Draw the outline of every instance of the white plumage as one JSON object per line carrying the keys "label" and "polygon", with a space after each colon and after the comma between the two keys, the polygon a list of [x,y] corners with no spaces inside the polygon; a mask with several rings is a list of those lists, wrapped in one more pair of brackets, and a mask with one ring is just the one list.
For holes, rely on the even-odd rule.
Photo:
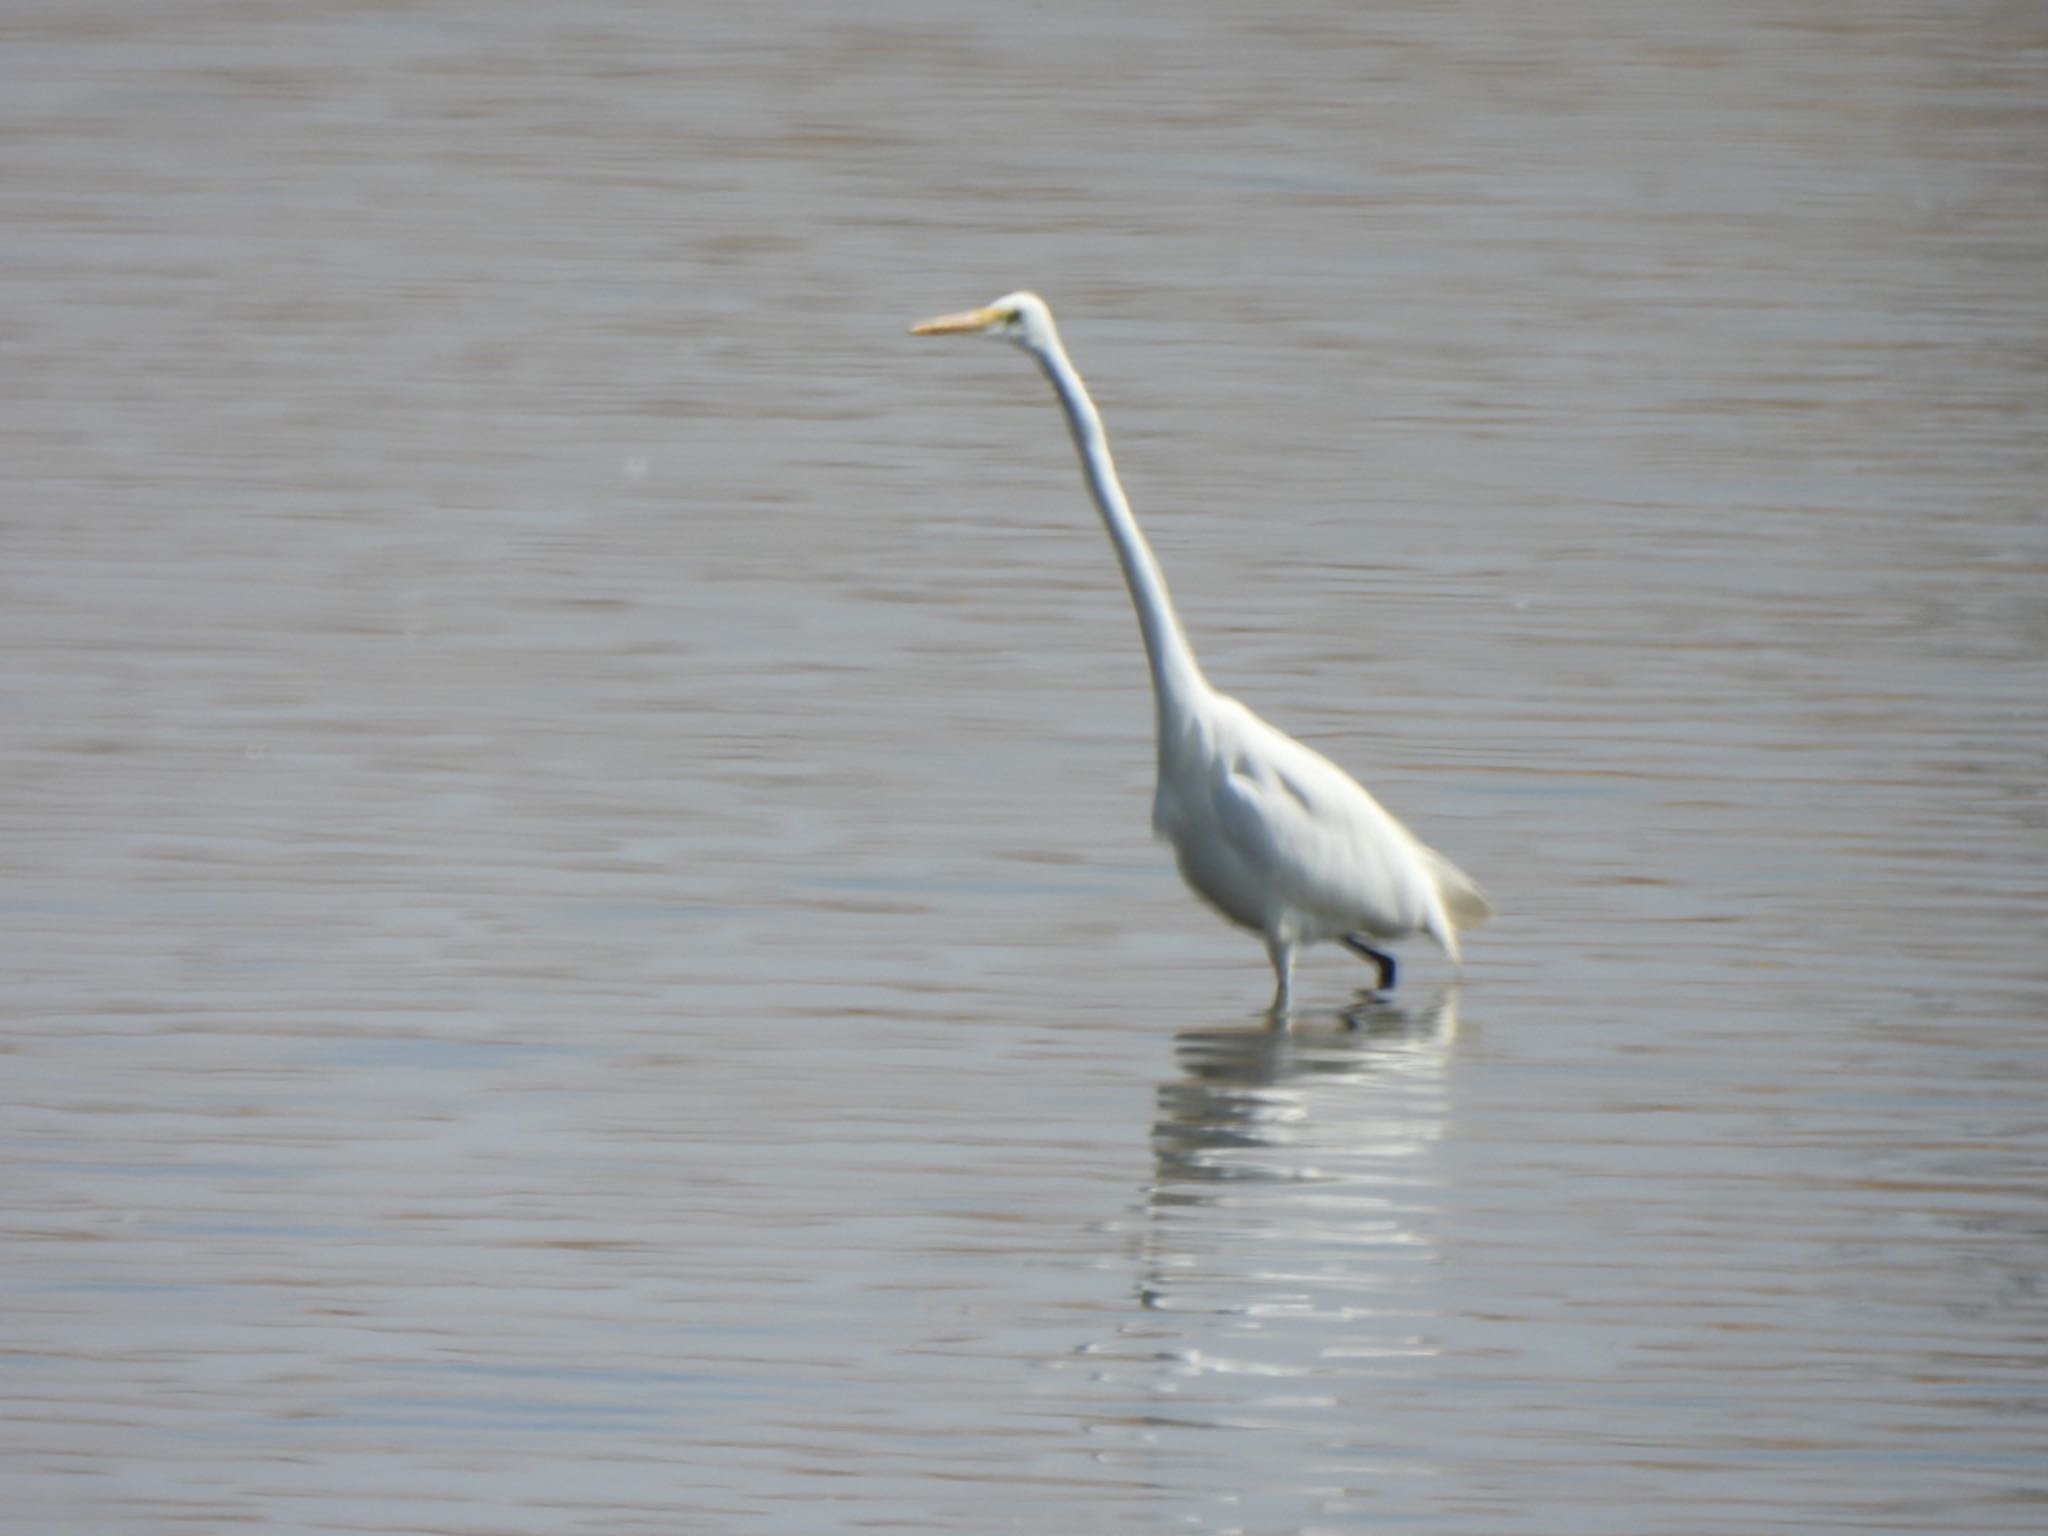
{"label": "white plumage", "polygon": [[1182,629],[1158,564],[1124,497],[1097,411],[1061,343],[1049,309],[1037,295],[1019,291],[982,308],[939,317],[912,327],[916,335],[984,333],[1010,341],[1038,360],[1065,410],[1084,469],[1126,577],[1143,635],[1157,703],[1158,771],[1153,820],[1155,832],[1172,843],[1187,884],[1229,920],[1264,935],[1277,982],[1270,1014],[1283,1022],[1291,1008],[1293,958],[1303,944],[1338,940],[1377,964],[1382,989],[1394,984],[1395,961],[1378,946],[1418,935],[1430,937],[1457,963],[1459,929],[1483,922],[1492,909],[1477,885],[1450,861],[1418,840],[1345,771],[1206,683]]}

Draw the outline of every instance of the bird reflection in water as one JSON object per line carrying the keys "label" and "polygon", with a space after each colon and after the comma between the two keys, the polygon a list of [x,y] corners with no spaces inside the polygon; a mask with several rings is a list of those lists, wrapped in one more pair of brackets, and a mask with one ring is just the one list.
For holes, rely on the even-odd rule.
{"label": "bird reflection in water", "polygon": [[1175,1036],[1180,1077],[1159,1086],[1153,1136],[1155,1176],[1147,1196],[1141,1298],[1148,1309],[1257,1310],[1312,1288],[1351,1294],[1372,1284],[1371,1269],[1431,1254],[1438,1174],[1431,1162],[1447,1110],[1446,1075],[1459,1025],[1455,986],[1421,1008],[1405,1009],[1377,999],[1360,1002],[1331,1031],[1191,1030]]}
{"label": "bird reflection in water", "polygon": [[1437,1159],[1449,1110],[1449,1070],[1459,1026],[1454,989],[1418,1009],[1366,1001],[1330,1028],[1189,1030],[1174,1037],[1179,1074],[1158,1088],[1152,1138],[1155,1164],[1134,1243],[1136,1307],[1120,1318],[1113,1333],[1068,1357],[1088,1370],[1091,1387],[1116,1405],[1096,1423],[1102,1445],[1124,1447],[1165,1487],[1239,1497],[1214,1482],[1212,1429],[1329,1437],[1335,1425],[1375,1446],[1368,1457],[1384,1471],[1390,1454],[1413,1476],[1433,1476],[1433,1453],[1411,1444],[1393,1453],[1401,1425],[1371,1418],[1428,1374],[1440,1346],[1438,1236],[1448,1180]]}

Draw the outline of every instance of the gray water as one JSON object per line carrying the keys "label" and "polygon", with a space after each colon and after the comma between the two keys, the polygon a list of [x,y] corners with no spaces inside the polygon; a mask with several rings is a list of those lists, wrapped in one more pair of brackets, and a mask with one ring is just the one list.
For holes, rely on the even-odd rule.
{"label": "gray water", "polygon": [[[32,1533],[1315,1532],[2038,1532],[2048,1517],[2048,27],[2028,3],[1518,4],[368,4],[22,0],[0,32],[0,772],[4,1233],[0,1235],[0,1525]],[[1462,979],[1414,948],[1395,1002],[1361,1005],[1366,969],[1334,949],[1306,957],[1294,1033],[1263,1030],[1264,956],[1188,899],[1149,834],[1150,706],[1132,618],[1043,382],[1005,347],[908,339],[907,322],[1029,284],[1055,302],[1213,679],[1349,766],[1496,897]]]}

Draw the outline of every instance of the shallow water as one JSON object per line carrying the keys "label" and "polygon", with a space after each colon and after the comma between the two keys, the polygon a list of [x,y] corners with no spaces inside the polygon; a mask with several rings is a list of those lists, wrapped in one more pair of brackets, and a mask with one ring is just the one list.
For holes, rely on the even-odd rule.
{"label": "shallow water", "polygon": [[[17,5],[0,62],[0,458],[6,465],[0,933],[7,988],[0,1494],[36,1532],[1316,1531],[2037,1531],[2048,1514],[2048,710],[2047,30],[2019,4],[1092,6],[239,5]],[[1002,348],[908,340],[906,322],[1029,283],[1056,302],[1213,678],[1358,771],[1499,901],[1462,980],[1412,950],[1398,1004],[1360,1004],[1355,960],[1312,952],[1293,1035],[1263,1032],[1264,957],[1186,898],[1148,833],[1149,707],[1131,619],[1041,382]]]}

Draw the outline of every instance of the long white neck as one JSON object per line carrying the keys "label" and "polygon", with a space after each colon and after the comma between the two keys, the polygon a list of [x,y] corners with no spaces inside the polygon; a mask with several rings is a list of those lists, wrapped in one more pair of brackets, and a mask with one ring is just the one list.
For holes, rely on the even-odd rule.
{"label": "long white neck", "polygon": [[1076,369],[1055,338],[1047,344],[1029,346],[1052,384],[1065,411],[1086,476],[1122,568],[1139,622],[1153,680],[1163,739],[1169,721],[1184,714],[1208,687],[1172,604],[1164,575],[1127,501],[1118,480],[1101,419]]}

